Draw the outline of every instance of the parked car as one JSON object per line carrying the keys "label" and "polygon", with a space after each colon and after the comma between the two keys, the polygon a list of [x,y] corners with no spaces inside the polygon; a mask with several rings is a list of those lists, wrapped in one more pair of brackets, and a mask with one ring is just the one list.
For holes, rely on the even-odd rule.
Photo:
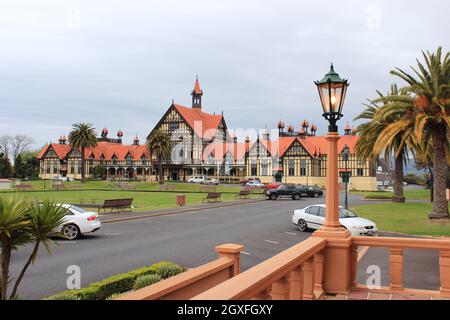
{"label": "parked car", "polygon": [[248,181],[245,185],[245,187],[249,187],[263,189],[266,187],[265,184],[262,183],[258,181],[254,180],[255,181]]}
{"label": "parked car", "polygon": [[319,187],[315,186],[304,186],[306,190],[307,196],[308,197],[312,197],[317,198],[323,196],[324,194],[323,190]]}
{"label": "parked car", "polygon": [[250,181],[256,181],[260,182],[262,181],[258,178],[245,178],[241,180],[241,185],[244,186]]}
{"label": "parked car", "polygon": [[267,199],[274,200],[276,200],[281,197],[289,197],[293,199],[294,200],[299,200],[303,197],[307,195],[306,189],[302,186],[292,185],[282,185],[277,189],[267,190],[266,195]]}
{"label": "parked car", "polygon": [[207,177],[205,176],[194,176],[190,177],[187,181],[189,183],[201,183],[206,180]]}
{"label": "parked car", "polygon": [[[292,218],[292,222],[300,231],[305,232],[311,229],[319,229],[325,222],[325,204],[318,205],[314,205],[301,209],[295,210]],[[339,221],[343,227],[349,231],[354,236],[376,236],[378,233],[377,227],[375,223],[369,220],[359,217],[351,211],[343,207],[339,207]]]}
{"label": "parked car", "polygon": [[219,180],[215,178],[206,178],[201,182],[200,182],[201,184],[210,185],[217,185],[219,184]]}
{"label": "parked car", "polygon": [[60,204],[60,206],[67,209],[67,213],[60,231],[66,239],[73,240],[84,234],[94,232],[101,228],[101,223],[99,219],[98,213],[94,212],[87,211],[79,207],[69,204]]}
{"label": "parked car", "polygon": [[67,177],[62,176],[58,175],[60,176],[55,176],[51,179],[54,180],[65,181],[65,182],[69,181],[73,181],[75,180],[71,178],[66,176]]}
{"label": "parked car", "polygon": [[273,182],[271,183],[267,185],[266,184],[266,189],[268,190],[277,189],[282,186],[282,184],[278,182]]}

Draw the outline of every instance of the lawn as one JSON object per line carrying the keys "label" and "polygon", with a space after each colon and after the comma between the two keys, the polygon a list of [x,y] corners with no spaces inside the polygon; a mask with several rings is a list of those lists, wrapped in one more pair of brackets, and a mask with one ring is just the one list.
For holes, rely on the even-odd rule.
{"label": "lawn", "polygon": [[[429,200],[430,198],[430,190],[422,189],[405,189],[404,192],[406,199],[415,200]],[[349,193],[359,195],[367,197],[378,196],[383,196],[381,197],[390,196],[392,197],[395,194],[392,192],[368,192],[356,191],[352,191]]]}
{"label": "lawn", "polygon": [[[77,189],[98,189],[117,190],[121,190],[118,186],[119,181],[86,181],[84,184],[79,181],[75,181],[71,182],[57,182],[62,183],[69,189],[73,186],[77,187]],[[175,192],[199,192],[201,185],[178,182],[166,182],[165,185],[171,185],[175,186]],[[137,181],[128,182],[124,181],[123,183],[127,183],[135,185],[137,190],[159,191],[159,184],[155,182],[148,183]],[[52,190],[51,182],[48,180],[38,180],[34,181],[26,181],[22,184],[30,184],[34,190]],[[239,185],[219,185],[217,188],[217,192],[228,193],[236,193],[240,191],[242,187]]]}
{"label": "lawn", "polygon": [[415,235],[444,236],[450,236],[450,222],[442,223],[432,222],[427,218],[432,206],[431,203],[407,203],[403,204],[387,203],[381,204],[374,204],[355,207],[351,209],[362,217],[369,219],[375,222],[380,230],[410,234]]}
{"label": "lawn", "polygon": [[[96,204],[101,204],[106,199],[114,199],[133,198],[133,211],[151,210],[176,207],[176,196],[180,193],[176,192],[153,192],[131,191],[109,190],[71,190],[49,191],[20,192],[16,193],[18,196],[34,200],[41,200],[48,199],[60,203],[70,203],[79,204],[82,199],[97,199]],[[206,195],[206,193],[186,193],[186,205],[192,205],[201,203],[201,201]],[[236,200],[235,195],[237,193],[222,193],[222,201],[227,201]],[[261,198],[261,195],[252,195],[253,198]]]}

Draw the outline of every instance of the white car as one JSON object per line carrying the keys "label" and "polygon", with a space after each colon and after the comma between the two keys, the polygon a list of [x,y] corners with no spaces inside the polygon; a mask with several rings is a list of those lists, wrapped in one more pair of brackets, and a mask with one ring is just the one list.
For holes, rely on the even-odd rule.
{"label": "white car", "polygon": [[203,183],[207,178],[204,176],[194,176],[190,177],[187,181],[187,182],[192,183]]}
{"label": "white car", "polygon": [[68,240],[73,240],[79,237],[84,234],[94,232],[100,229],[101,225],[99,218],[98,213],[94,212],[90,212],[83,209],[79,207],[69,204],[60,204],[60,206],[67,209],[67,213],[60,231]]}
{"label": "white car", "polygon": [[219,180],[215,178],[208,178],[204,179],[201,183],[200,181],[201,184],[210,185],[217,185],[219,184]]}
{"label": "white car", "polygon": [[[325,222],[325,204],[320,204],[309,206],[303,209],[295,210],[292,219],[292,223],[297,226],[300,231],[305,232],[309,229],[318,230]],[[354,236],[377,236],[378,232],[376,224],[369,220],[359,217],[351,211],[343,207],[339,207],[339,221],[343,227],[349,231]]]}
{"label": "white car", "polygon": [[265,188],[265,185],[259,181],[253,180],[254,181],[249,181],[244,185],[248,187],[261,188]]}

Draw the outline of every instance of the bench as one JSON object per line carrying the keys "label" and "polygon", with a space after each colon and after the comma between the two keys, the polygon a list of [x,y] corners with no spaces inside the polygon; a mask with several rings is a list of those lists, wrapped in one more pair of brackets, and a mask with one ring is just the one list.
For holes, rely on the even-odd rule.
{"label": "bench", "polygon": [[134,184],[123,184],[119,187],[122,189],[127,190],[136,190],[136,185]]}
{"label": "bench", "polygon": [[112,199],[104,200],[104,201],[103,205],[101,205],[97,206],[99,214],[101,209],[103,209],[106,214],[106,209],[111,209],[110,213],[111,212],[115,209],[119,210],[118,211],[122,210],[129,209],[129,212],[133,212],[132,211],[131,205],[133,200],[134,199],[131,198],[127,199]]}
{"label": "bench", "polygon": [[238,197],[241,199],[248,199],[249,196],[251,192],[249,191],[251,190],[241,190],[236,196],[235,194],[236,199]]}
{"label": "bench", "polygon": [[221,201],[221,193],[215,192],[208,192],[206,197],[202,199],[202,202],[212,202],[210,201],[216,202]]}
{"label": "bench", "polygon": [[173,185],[160,185],[159,187],[159,191],[171,191],[175,190],[175,186]]}
{"label": "bench", "polygon": [[19,184],[21,185],[16,185],[15,187],[18,191],[23,190],[31,190],[32,188],[33,187],[29,184]]}

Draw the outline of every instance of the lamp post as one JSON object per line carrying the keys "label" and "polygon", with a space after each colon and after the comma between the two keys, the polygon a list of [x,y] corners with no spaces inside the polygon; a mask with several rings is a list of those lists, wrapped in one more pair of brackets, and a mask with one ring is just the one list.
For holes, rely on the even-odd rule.
{"label": "lamp post", "polygon": [[349,209],[348,202],[348,186],[350,175],[350,174],[348,171],[348,162],[350,154],[350,150],[348,146],[346,144],[342,152],[342,157],[344,162],[345,168],[344,176],[345,188],[345,208],[348,209]]}
{"label": "lamp post", "polygon": [[349,84],[347,80],[341,78],[334,70],[333,64],[331,64],[331,69],[322,80],[315,82],[318,90],[323,110],[323,116],[329,123],[328,134],[324,137],[328,143],[327,170],[326,211],[326,219],[322,231],[341,231],[341,226],[339,222],[339,204],[338,181],[338,158],[337,143],[340,138],[338,132],[337,121],[343,117],[342,112],[346,94]]}

